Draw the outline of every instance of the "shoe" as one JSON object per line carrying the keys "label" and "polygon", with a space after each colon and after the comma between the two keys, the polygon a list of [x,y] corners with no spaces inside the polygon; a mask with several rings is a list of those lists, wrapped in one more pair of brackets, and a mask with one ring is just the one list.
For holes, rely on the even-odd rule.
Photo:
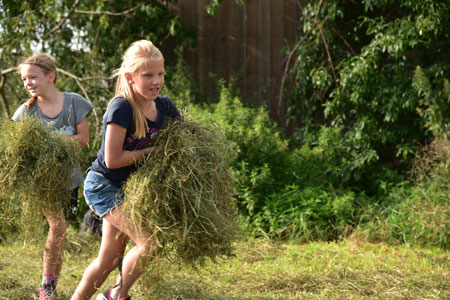
{"label": "shoe", "polygon": [[57,300],[58,298],[58,296],[56,290],[56,284],[54,280],[52,279],[48,279],[42,284],[41,285],[39,291],[39,300]]}
{"label": "shoe", "polygon": [[98,295],[96,299],[97,300],[131,300],[131,298],[130,296],[126,297],[123,297],[119,299],[115,298],[114,298],[110,295],[111,289],[109,289],[103,293]]}

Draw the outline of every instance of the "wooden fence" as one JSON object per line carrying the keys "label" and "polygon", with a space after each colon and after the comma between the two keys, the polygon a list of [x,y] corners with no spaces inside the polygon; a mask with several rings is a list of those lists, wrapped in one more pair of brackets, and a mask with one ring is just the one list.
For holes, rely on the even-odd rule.
{"label": "wooden fence", "polygon": [[228,79],[239,72],[243,75],[240,84],[241,94],[244,99],[258,105],[266,103],[272,112],[280,91],[281,79],[284,68],[285,57],[282,53],[282,49],[287,43],[294,44],[299,32],[299,23],[301,8],[301,0],[245,0],[245,5],[237,5],[234,0],[223,0],[217,13],[212,16],[206,13],[205,7],[211,0],[179,0],[176,4],[172,5],[172,9],[181,16],[186,24],[197,29],[197,40],[198,48],[189,52],[186,59],[193,69],[201,89],[207,97],[212,98],[215,92],[215,80],[209,75],[214,73],[216,77]]}

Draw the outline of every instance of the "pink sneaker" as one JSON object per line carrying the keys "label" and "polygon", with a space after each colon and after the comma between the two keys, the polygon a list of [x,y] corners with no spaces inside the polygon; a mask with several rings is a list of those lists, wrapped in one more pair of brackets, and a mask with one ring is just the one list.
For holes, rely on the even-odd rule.
{"label": "pink sneaker", "polygon": [[111,289],[109,289],[103,293],[98,295],[96,299],[97,300],[131,300],[131,297],[125,297],[118,299],[119,298],[114,298],[110,295]]}
{"label": "pink sneaker", "polygon": [[39,300],[57,300],[58,298],[58,296],[56,290],[56,284],[54,280],[52,279],[47,279],[40,287],[40,291]]}

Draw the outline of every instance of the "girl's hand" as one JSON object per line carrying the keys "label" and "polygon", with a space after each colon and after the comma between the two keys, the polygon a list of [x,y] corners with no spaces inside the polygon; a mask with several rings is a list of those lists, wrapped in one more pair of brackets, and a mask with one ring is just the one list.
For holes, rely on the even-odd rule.
{"label": "girl's hand", "polygon": [[68,136],[68,137],[73,139],[77,141],[81,146],[87,146],[89,142],[89,127],[88,122],[86,116],[80,123],[76,125],[76,132],[78,132],[74,135]]}
{"label": "girl's hand", "polygon": [[142,154],[143,155],[138,158],[136,159],[138,160],[146,156],[150,153],[154,151],[154,147],[149,147],[147,148],[146,148],[135,151],[133,152],[141,152]]}
{"label": "girl's hand", "polygon": [[155,147],[149,147],[148,148],[140,149],[145,152],[143,153],[149,153],[153,152],[153,151]]}
{"label": "girl's hand", "polygon": [[105,136],[105,163],[108,169],[112,169],[119,168],[132,165],[142,158],[148,153],[153,152],[153,147],[151,147],[133,151],[128,151],[123,149],[123,146],[126,134],[126,128],[111,122],[112,123],[108,123]]}

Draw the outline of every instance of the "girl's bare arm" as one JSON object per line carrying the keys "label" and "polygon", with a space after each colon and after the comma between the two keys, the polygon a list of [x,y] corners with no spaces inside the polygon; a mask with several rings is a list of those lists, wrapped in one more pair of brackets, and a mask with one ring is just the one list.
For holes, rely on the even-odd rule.
{"label": "girl's bare arm", "polygon": [[148,148],[134,151],[129,151],[123,150],[123,145],[126,133],[126,128],[120,126],[114,123],[108,123],[105,136],[105,161],[106,165],[109,169],[113,169],[132,165],[133,164],[140,159],[147,153],[152,151],[152,148]]}
{"label": "girl's bare arm", "polygon": [[89,136],[89,126],[86,116],[80,123],[76,125],[76,128],[77,134],[69,137],[72,138],[76,140],[81,146],[87,146],[89,142],[90,137]]}

